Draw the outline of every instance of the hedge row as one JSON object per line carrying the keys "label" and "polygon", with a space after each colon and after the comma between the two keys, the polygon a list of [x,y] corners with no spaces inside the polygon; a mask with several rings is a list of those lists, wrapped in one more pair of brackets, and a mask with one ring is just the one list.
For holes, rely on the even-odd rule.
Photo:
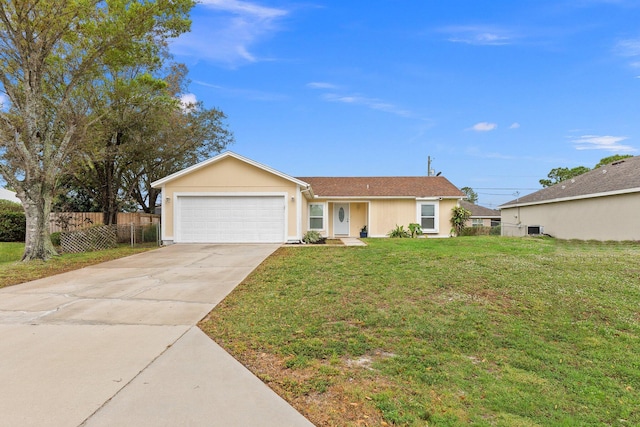
{"label": "hedge row", "polygon": [[0,211],[0,242],[25,242],[26,226],[26,220],[24,212]]}

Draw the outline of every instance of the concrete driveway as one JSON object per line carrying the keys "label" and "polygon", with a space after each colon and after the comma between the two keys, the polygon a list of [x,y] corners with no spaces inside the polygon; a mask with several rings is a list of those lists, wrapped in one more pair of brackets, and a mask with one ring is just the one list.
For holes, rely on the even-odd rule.
{"label": "concrete driveway", "polygon": [[3,392],[0,401],[0,426],[308,426],[313,425],[205,335],[195,325],[278,246],[274,245],[174,245],[156,250],[16,286],[0,289],[0,383]]}

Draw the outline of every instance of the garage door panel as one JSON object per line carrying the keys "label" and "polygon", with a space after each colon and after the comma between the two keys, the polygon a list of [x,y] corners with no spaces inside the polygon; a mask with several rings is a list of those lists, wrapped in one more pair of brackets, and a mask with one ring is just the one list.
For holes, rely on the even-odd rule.
{"label": "garage door panel", "polygon": [[279,243],[284,241],[285,213],[285,198],[281,196],[179,196],[178,200],[177,237],[176,241],[186,243],[254,243]]}

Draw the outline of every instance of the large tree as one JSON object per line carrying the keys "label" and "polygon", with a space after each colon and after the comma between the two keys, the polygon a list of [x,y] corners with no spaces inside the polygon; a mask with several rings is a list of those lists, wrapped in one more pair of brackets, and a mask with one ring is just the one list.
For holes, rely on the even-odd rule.
{"label": "large tree", "polygon": [[[538,180],[543,187],[548,187],[569,179],[570,179],[587,172],[591,170],[590,168],[583,166],[573,167],[575,168],[560,167],[551,169],[547,176],[547,179]],[[630,155],[619,155],[617,154],[603,158],[595,165],[594,169],[632,156]]]}
{"label": "large tree", "polygon": [[81,102],[81,94],[101,76],[107,64],[135,64],[138,57],[157,51],[167,38],[175,37],[189,29],[188,13],[194,4],[193,0],[159,0],[155,1],[131,0],[0,0],[0,84],[8,100],[0,114],[0,172],[8,184],[15,189],[24,206],[27,222],[26,242],[23,260],[47,259],[56,254],[48,234],[49,214],[57,180],[78,151],[76,145],[93,124],[89,103]]}
{"label": "large tree", "polygon": [[468,201],[473,204],[476,204],[478,200],[478,194],[470,187],[462,187],[460,190],[464,193],[465,193],[467,201]]}
{"label": "large tree", "polygon": [[70,206],[86,206],[88,200],[103,213],[104,224],[115,224],[119,211],[140,207],[146,212],[154,213],[159,191],[150,187],[151,182],[191,165],[220,151],[232,141],[232,136],[225,126],[223,113],[215,109],[205,109],[201,102],[186,104],[179,101],[179,96],[187,87],[187,69],[181,64],[171,64],[167,70],[159,70],[167,74],[156,77],[152,76],[153,68],[141,67],[112,70],[105,77],[104,83],[94,90],[92,110],[99,118],[98,124],[86,137],[87,141],[82,145],[82,156],[77,157],[74,178],[65,180],[58,199]]}
{"label": "large tree", "polygon": [[606,165],[622,160],[626,158],[633,157],[632,155],[621,155],[618,154],[610,156],[601,159],[598,164],[595,165],[594,169]]}
{"label": "large tree", "polygon": [[157,205],[157,199],[161,191],[151,187],[151,183],[205,159],[221,151],[229,144],[233,142],[233,136],[224,123],[226,116],[218,109],[207,109],[200,101],[175,112],[167,117],[166,127],[149,141],[152,148],[141,158],[137,170],[131,169],[126,184],[135,200],[145,213],[154,213]]}
{"label": "large tree", "polygon": [[582,174],[588,172],[590,169],[584,166],[579,166],[570,169],[565,167],[561,167],[552,169],[547,175],[547,179],[543,179],[539,180],[540,184],[544,187],[548,187],[554,185],[558,183]]}

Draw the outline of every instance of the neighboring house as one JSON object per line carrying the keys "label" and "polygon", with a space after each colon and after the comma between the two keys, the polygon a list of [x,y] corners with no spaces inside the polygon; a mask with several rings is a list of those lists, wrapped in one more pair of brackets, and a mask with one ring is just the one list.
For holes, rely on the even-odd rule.
{"label": "neighboring house", "polygon": [[0,187],[0,199],[7,200],[17,203],[21,203],[20,199],[17,198],[15,192],[5,189]]}
{"label": "neighboring house", "polygon": [[467,227],[475,226],[494,227],[500,225],[501,218],[500,211],[488,208],[471,203],[465,200],[460,201],[460,206],[472,213],[466,224]]}
{"label": "neighboring house", "polygon": [[226,152],[152,183],[153,188],[162,188],[162,240],[166,243],[180,243],[203,242],[222,243],[269,242],[278,243],[299,241],[308,230],[316,230],[326,237],[357,237],[362,227],[367,226],[369,237],[383,237],[397,225],[407,226],[411,223],[420,223],[428,237],[448,237],[450,229],[451,210],[465,195],[444,177],[326,177],[295,178],[232,152]]}
{"label": "neighboring house", "polygon": [[600,167],[578,176],[501,205],[502,236],[523,236],[529,234],[546,234],[563,239],[598,240],[640,240],[640,156],[635,156]]}

